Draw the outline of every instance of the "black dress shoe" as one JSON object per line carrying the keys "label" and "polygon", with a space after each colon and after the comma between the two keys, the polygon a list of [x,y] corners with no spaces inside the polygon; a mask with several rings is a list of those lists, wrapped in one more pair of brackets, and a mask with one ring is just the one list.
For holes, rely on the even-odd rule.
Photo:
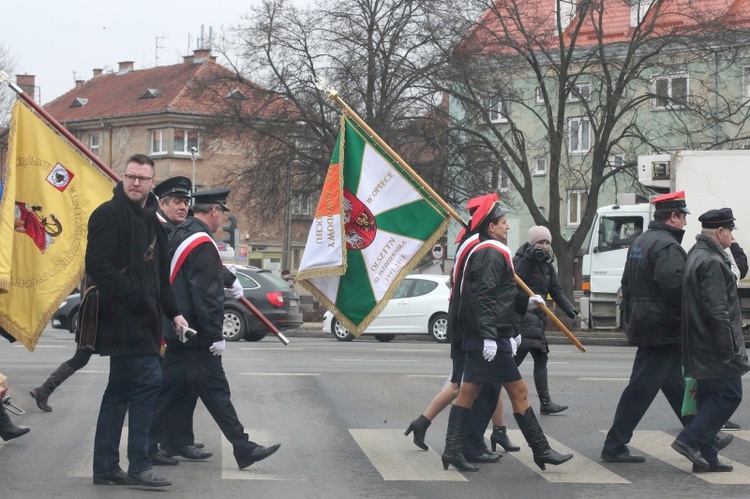
{"label": "black dress shoe", "polygon": [[160,451],[150,455],[151,461],[154,466],[171,466],[178,465],[179,461],[170,457],[168,457]]}
{"label": "black dress shoe", "polygon": [[242,457],[237,458],[239,469],[244,469],[255,463],[264,459],[276,452],[279,448],[281,444],[276,444],[268,447],[261,446],[259,445],[251,452]]}
{"label": "black dress shoe", "polygon": [[716,438],[715,444],[719,451],[727,447],[732,441],[734,437],[732,434],[722,433],[720,432]]}
{"label": "black dress shoe", "polygon": [[113,473],[102,475],[94,475],[93,480],[93,485],[134,485],[135,481],[130,478],[122,469],[118,471]]}
{"label": "black dress shoe", "polygon": [[494,463],[499,461],[502,455],[484,453],[480,456],[465,456],[466,461],[473,463]]}
{"label": "black dress shoe", "polygon": [[197,448],[199,449],[203,449],[205,446],[205,444],[203,442],[199,441],[194,441],[193,445]]}
{"label": "black dress shoe", "polygon": [[166,447],[162,449],[163,454],[167,457],[171,458],[177,455],[189,460],[203,460],[213,456],[213,454],[209,452],[205,452],[192,445],[174,448],[170,447]]}
{"label": "black dress shoe", "polygon": [[645,462],[645,456],[633,454],[631,454],[629,450],[627,450],[621,454],[615,455],[609,455],[602,452],[600,456],[602,461],[613,463],[641,463]]}
{"label": "black dress shoe", "polygon": [[687,444],[676,439],[671,445],[674,450],[688,459],[692,462],[695,468],[701,471],[708,471],[710,466],[706,460],[702,456],[699,449],[692,448]]}
{"label": "black dress shoe", "polygon": [[129,473],[126,475],[136,483],[134,484],[149,487],[160,487],[173,485],[168,479],[157,475],[153,469],[149,469],[136,473]]}
{"label": "black dress shoe", "polygon": [[703,472],[733,472],[733,466],[723,462],[717,459],[718,460],[714,463],[709,464],[709,468],[707,470],[698,468],[694,463],[692,471],[698,473]]}

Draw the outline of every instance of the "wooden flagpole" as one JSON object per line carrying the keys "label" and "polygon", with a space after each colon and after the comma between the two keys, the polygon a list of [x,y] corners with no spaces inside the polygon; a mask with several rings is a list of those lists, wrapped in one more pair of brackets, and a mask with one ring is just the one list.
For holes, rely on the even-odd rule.
{"label": "wooden flagpole", "polygon": [[[337,91],[328,85],[323,78],[317,77],[314,82],[317,88],[328,93],[329,97],[340,105],[349,116],[364,130],[393,158],[398,162],[401,167],[408,172],[427,193],[431,195],[442,208],[465,228],[467,224],[453,208],[449,205],[427,184],[424,181],[401,157],[366,124],[351,107],[347,105],[339,95]],[[541,307],[544,311],[563,332],[574,345],[582,352],[586,352],[586,350],[580,342],[565,326],[544,303]],[[531,297],[537,295],[514,273],[515,282]]]}

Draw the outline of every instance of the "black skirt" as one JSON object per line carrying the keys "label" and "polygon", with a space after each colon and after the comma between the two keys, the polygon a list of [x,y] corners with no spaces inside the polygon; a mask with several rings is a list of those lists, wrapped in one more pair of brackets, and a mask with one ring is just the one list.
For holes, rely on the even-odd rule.
{"label": "black skirt", "polygon": [[463,381],[479,384],[499,384],[517,381],[522,379],[521,375],[516,365],[511,352],[498,351],[495,358],[490,363],[484,358],[481,351],[471,351],[466,353]]}
{"label": "black skirt", "polygon": [[460,384],[462,380],[464,372],[465,358],[461,358],[459,359],[453,359],[453,368],[451,376],[450,382]]}

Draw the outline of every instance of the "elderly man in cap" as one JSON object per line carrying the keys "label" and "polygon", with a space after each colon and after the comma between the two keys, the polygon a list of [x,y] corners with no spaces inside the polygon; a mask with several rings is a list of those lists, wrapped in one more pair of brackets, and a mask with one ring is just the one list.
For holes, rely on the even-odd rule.
{"label": "elderly man in cap", "polygon": [[[194,216],[175,229],[171,239],[172,261],[172,286],[180,307],[191,327],[197,333],[182,340],[175,334],[167,335],[167,351],[165,359],[165,371],[168,366],[194,386],[207,409],[233,447],[235,459],[241,470],[273,454],[281,445],[276,444],[266,448],[250,440],[238,418],[230,397],[230,389],[222,366],[221,357],[226,345],[222,335],[224,296],[221,260],[218,250],[211,236],[222,224],[229,189],[212,189],[192,194]],[[178,428],[170,427],[167,433],[166,441],[179,447],[189,446],[193,442],[176,442]],[[162,396],[178,397],[179,393],[162,390]]]}
{"label": "elderly man in cap", "polygon": [[187,219],[191,197],[192,183],[190,179],[186,177],[178,176],[165,180],[155,187],[153,191],[155,195],[159,198],[159,209],[157,215],[164,225],[165,229],[169,235],[176,226],[180,225]]}
{"label": "elderly man in cap", "polygon": [[684,271],[682,301],[682,344],[685,375],[697,379],[697,413],[672,444],[672,448],[691,461],[695,472],[730,472],[734,467],[719,460],[715,436],[742,402],[742,377],[750,368],[742,334],[742,319],[735,278],[725,249],[731,246],[735,220],[730,207],[708,211],[699,217],[703,228],[688,256]]}
{"label": "elderly man in cap", "polygon": [[680,346],[680,317],[682,290],[682,271],[687,256],[681,245],[688,213],[684,191],[659,196],[650,201],[654,206],[653,220],[646,231],[635,240],[629,248],[622,280],[622,308],[627,324],[625,328],[629,342],[638,346],[629,383],[623,392],[616,410],[612,426],[607,435],[601,454],[601,460],[616,463],[640,463],[645,461],[645,456],[631,454],[627,446],[635,429],[661,389],[673,410],[684,426],[689,420],[681,415],[684,390]]}

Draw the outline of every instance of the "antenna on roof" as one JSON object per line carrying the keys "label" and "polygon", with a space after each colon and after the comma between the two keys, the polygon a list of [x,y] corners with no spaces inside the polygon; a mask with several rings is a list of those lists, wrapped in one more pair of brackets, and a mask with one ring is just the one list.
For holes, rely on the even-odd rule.
{"label": "antenna on roof", "polygon": [[159,49],[165,48],[164,46],[160,44],[160,42],[169,37],[167,36],[163,35],[161,36],[156,36],[155,39],[155,66],[159,66]]}

